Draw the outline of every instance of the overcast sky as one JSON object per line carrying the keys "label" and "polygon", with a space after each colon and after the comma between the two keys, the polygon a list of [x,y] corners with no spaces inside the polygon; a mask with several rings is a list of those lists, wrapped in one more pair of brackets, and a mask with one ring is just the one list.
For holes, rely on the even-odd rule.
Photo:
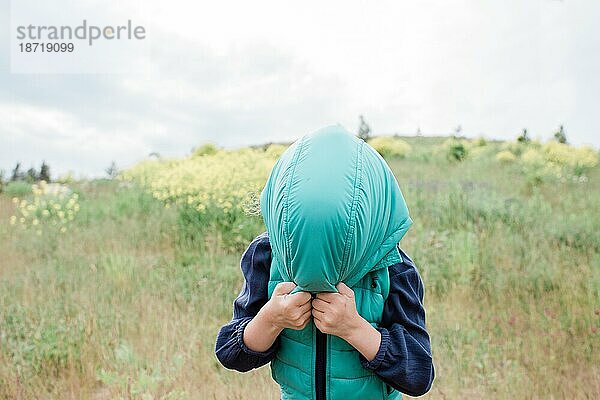
{"label": "overcast sky", "polygon": [[[71,170],[78,176],[100,176],[113,159],[119,167],[126,167],[155,151],[166,157],[187,155],[194,146],[209,141],[228,148],[271,141],[288,141],[327,124],[340,123],[355,132],[359,114],[363,114],[376,134],[414,134],[419,127],[424,135],[447,134],[460,124],[466,136],[513,139],[525,126],[533,137],[548,138],[563,123],[571,143],[600,146],[600,1],[557,0],[323,1],[239,1],[77,0],[121,23],[129,19],[146,27],[149,52],[134,74],[11,74],[9,55],[9,0],[1,0],[0,105],[0,168],[9,172],[18,160],[26,169],[46,159],[54,175]],[[82,15],[70,12],[67,1],[44,2],[46,15],[71,16],[74,24],[81,22]],[[94,14],[84,16],[93,22]]]}

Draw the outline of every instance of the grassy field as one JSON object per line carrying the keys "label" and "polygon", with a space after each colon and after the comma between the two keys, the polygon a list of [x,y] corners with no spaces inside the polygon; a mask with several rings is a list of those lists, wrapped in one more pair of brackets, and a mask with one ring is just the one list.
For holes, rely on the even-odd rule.
{"label": "grassy field", "polygon": [[[214,342],[219,327],[231,318],[232,302],[243,285],[239,262],[245,241],[264,230],[259,216],[231,217],[231,225],[190,216],[190,211],[176,204],[169,205],[141,185],[115,180],[96,180],[69,183],[77,195],[78,210],[65,233],[55,230],[8,223],[19,207],[10,192],[0,194],[0,399],[278,399],[278,390],[266,367],[244,375],[223,369],[214,356]],[[600,167],[590,168],[581,179],[542,179],[525,171],[518,162],[499,162],[495,156],[501,149],[501,143],[486,143],[460,163],[435,154],[444,139],[406,138],[413,150],[409,156],[388,159],[400,184],[414,222],[401,244],[417,265],[425,283],[425,304],[437,378],[426,398],[600,399]],[[21,193],[18,200],[32,195]]]}

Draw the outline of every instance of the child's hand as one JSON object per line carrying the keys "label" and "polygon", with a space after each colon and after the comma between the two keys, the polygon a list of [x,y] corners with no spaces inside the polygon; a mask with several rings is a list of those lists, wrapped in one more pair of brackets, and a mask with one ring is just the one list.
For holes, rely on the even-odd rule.
{"label": "child's hand", "polygon": [[369,322],[359,315],[356,309],[354,294],[353,290],[342,282],[337,285],[338,293],[319,293],[312,302],[312,314],[314,318],[314,323],[321,332],[337,336],[345,340],[356,349],[368,360],[373,360],[377,353],[381,343],[381,335],[379,331],[372,326]]}
{"label": "child's hand", "polygon": [[271,298],[264,307],[266,315],[270,323],[279,329],[289,328],[296,330],[301,330],[309,323],[311,315],[311,294],[307,292],[297,292],[293,294],[288,294],[297,286],[292,282],[281,282],[275,288]]}
{"label": "child's hand", "polygon": [[324,292],[317,294],[315,299],[312,300],[312,314],[314,318],[314,323],[321,332],[337,336],[346,339],[362,325],[362,318],[357,312],[353,290],[342,282],[337,285],[338,293]]}
{"label": "child's hand", "polygon": [[303,329],[309,323],[311,315],[311,294],[307,292],[299,292],[292,294],[288,294],[297,286],[291,282],[282,282],[276,286],[271,297],[252,320],[246,326],[243,333],[243,340],[247,347],[251,350],[259,352],[264,352],[272,346],[278,336],[284,328],[288,328],[296,330]]}

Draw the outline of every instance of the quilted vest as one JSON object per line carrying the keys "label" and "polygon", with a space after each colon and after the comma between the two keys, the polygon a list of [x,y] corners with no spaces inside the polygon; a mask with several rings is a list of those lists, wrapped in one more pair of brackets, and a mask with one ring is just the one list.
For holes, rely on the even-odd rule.
{"label": "quilted vest", "polygon": [[[292,144],[276,162],[260,196],[260,206],[271,246],[271,271],[268,294],[270,298],[276,284],[283,281],[294,282],[297,286],[293,291],[322,292],[337,292],[336,285],[341,281],[354,290],[358,313],[374,326],[380,324],[384,303],[389,291],[389,279],[388,266],[401,261],[397,245],[412,223],[403,197],[394,175],[385,161],[373,148],[338,125],[332,125],[306,135]],[[341,338],[321,333],[311,321],[301,332],[286,328],[280,335],[280,348],[271,365],[272,376],[280,385],[283,399],[335,400],[400,398],[400,393],[387,386],[376,375],[361,366],[358,352]]]}
{"label": "quilted vest", "polygon": [[[362,399],[360,400],[402,399],[402,394],[384,382],[373,372],[364,368],[360,362],[358,352],[344,340],[334,335],[324,334],[324,346],[317,349],[317,328],[312,321],[302,330],[284,329],[280,335],[280,347],[270,365],[272,378],[280,385],[282,400],[292,399],[296,400],[319,399],[318,392],[324,393],[324,399],[341,400]],[[380,323],[385,300],[389,294],[390,280],[387,266],[395,264],[400,259],[392,255],[383,260],[380,268],[370,272],[353,287],[357,309],[360,315],[376,327]],[[283,280],[277,268],[271,268],[268,295],[270,299],[275,286]],[[318,358],[322,356],[326,363],[317,368]],[[319,373],[325,379],[319,380]],[[322,351],[325,356],[317,354]],[[319,387],[318,382],[324,387]]]}

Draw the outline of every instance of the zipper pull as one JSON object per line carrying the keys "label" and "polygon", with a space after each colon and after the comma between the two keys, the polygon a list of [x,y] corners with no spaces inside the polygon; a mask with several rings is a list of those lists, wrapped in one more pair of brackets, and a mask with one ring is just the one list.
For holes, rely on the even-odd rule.
{"label": "zipper pull", "polygon": [[371,288],[375,289],[375,287],[376,289],[378,285],[377,283],[378,279],[377,277],[373,277],[372,280],[371,284]]}

